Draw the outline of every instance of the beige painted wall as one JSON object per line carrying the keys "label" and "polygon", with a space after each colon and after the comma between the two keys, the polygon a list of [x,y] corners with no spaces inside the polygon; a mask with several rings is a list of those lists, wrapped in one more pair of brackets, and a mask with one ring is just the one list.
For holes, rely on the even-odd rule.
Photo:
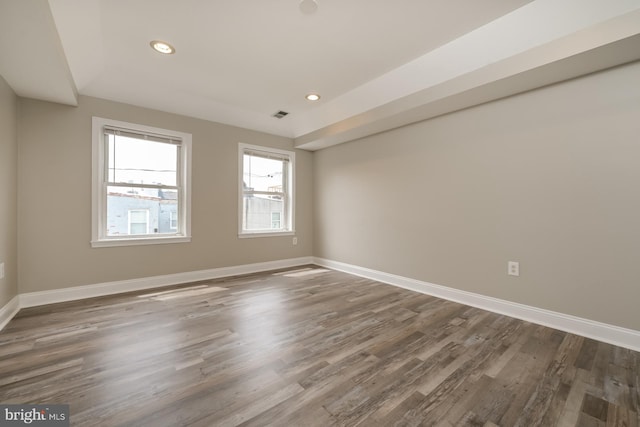
{"label": "beige painted wall", "polygon": [[[21,293],[199,270],[307,256],[312,255],[312,153],[296,150],[296,223],[298,246],[292,246],[292,237],[274,237],[243,239],[237,238],[237,151],[239,142],[288,149],[293,147],[293,140],[220,124],[88,97],[81,97],[79,108],[20,98],[19,135],[19,268]],[[91,225],[91,118],[95,116],[188,132],[193,134],[192,197],[192,243],[92,249],[90,245]]]}
{"label": "beige painted wall", "polygon": [[5,277],[0,280],[0,309],[17,294],[18,269],[17,262],[17,111],[18,105],[16,95],[0,75],[0,261],[5,263]]}
{"label": "beige painted wall", "polygon": [[[640,330],[640,155],[640,62],[567,82],[316,152],[314,157],[315,255],[330,259],[629,328]],[[520,261],[521,277],[509,277],[506,273],[507,260]]]}

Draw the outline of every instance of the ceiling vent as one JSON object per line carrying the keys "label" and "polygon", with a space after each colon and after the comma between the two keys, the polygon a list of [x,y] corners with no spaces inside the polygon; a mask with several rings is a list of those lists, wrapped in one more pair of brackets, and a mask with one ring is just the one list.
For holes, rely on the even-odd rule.
{"label": "ceiling vent", "polygon": [[281,110],[272,115],[274,116],[273,117],[280,119],[281,119],[288,115],[289,113]]}

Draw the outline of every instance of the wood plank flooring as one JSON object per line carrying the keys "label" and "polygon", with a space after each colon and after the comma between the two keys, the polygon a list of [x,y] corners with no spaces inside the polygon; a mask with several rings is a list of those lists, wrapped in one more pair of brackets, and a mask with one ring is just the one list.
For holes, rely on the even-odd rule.
{"label": "wood plank flooring", "polygon": [[71,424],[77,426],[463,426],[639,426],[640,353],[335,271],[310,266],[293,270],[257,274],[21,310],[0,335],[0,403],[70,403]]}

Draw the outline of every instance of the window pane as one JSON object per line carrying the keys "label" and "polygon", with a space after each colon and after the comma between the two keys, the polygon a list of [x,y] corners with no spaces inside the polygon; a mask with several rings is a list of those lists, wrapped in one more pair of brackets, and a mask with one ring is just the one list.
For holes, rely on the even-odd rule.
{"label": "window pane", "polygon": [[179,145],[156,142],[135,138],[107,134],[105,137],[108,143],[108,181],[115,183],[150,184],[177,186],[177,166]]}
{"label": "window pane", "polygon": [[[283,218],[284,201],[282,200],[264,196],[254,196],[248,195],[243,198],[243,229],[250,231],[282,229],[280,218]],[[274,227],[274,218],[277,218],[277,226]]]}
{"label": "window pane", "polygon": [[165,233],[176,234],[178,226],[178,192],[174,190],[166,190],[135,187],[125,187],[107,186],[107,209],[106,236],[113,237],[121,236],[122,237],[135,234],[161,234]]}
{"label": "window pane", "polygon": [[243,169],[243,178],[244,188],[247,190],[262,191],[283,192],[283,185],[285,162],[281,160],[271,159],[244,154],[243,159],[244,164]]}

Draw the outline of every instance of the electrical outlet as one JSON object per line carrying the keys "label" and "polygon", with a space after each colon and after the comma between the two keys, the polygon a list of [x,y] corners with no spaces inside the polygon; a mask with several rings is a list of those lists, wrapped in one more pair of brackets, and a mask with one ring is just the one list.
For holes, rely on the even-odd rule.
{"label": "electrical outlet", "polygon": [[6,276],[5,275],[4,263],[0,263],[0,279],[2,279]]}
{"label": "electrical outlet", "polygon": [[293,237],[292,242],[293,245],[297,245],[298,243],[298,239],[297,237]]}
{"label": "electrical outlet", "polygon": [[511,261],[509,261],[508,264],[508,275],[517,276],[519,276],[519,262]]}

